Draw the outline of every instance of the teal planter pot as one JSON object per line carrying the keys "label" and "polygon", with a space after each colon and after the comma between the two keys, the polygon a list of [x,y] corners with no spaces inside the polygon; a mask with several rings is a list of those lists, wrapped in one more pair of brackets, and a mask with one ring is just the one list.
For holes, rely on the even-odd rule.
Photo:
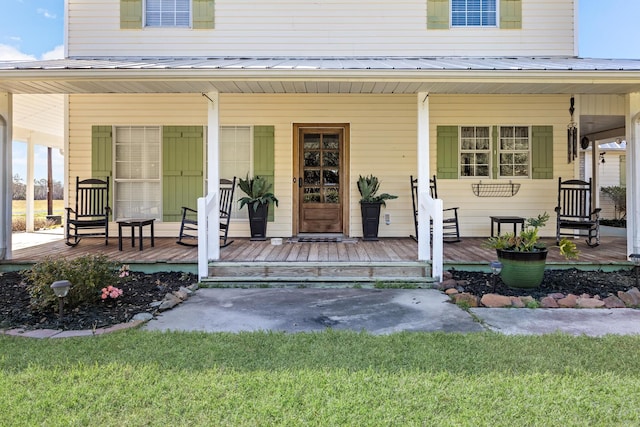
{"label": "teal planter pot", "polygon": [[521,252],[496,249],[498,259],[503,265],[500,275],[503,282],[508,286],[514,288],[536,288],[542,284],[548,251],[547,249],[531,252]]}

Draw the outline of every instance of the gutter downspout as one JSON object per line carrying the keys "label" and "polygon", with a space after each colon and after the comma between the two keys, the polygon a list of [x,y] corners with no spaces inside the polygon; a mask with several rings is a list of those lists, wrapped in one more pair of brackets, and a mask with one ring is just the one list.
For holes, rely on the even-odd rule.
{"label": "gutter downspout", "polygon": [[0,260],[4,260],[11,256],[11,206],[12,194],[11,187],[12,183],[11,174],[12,174],[11,161],[12,152],[8,125],[4,116],[0,114],[0,168],[2,176],[0,188]]}

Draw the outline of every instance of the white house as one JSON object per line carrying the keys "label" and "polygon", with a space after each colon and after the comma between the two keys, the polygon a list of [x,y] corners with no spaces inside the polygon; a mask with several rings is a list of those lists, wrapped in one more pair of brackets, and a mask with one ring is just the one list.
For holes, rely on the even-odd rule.
{"label": "white house", "polygon": [[[157,219],[156,235],[177,236],[180,205],[196,206],[196,199],[206,194],[215,202],[219,177],[258,175],[269,177],[280,201],[268,229],[269,236],[286,237],[306,232],[336,232],[356,237],[362,234],[357,183],[358,175],[378,175],[384,191],[400,197],[387,203],[390,225],[381,225],[380,236],[408,236],[413,230],[409,175],[417,176],[425,199],[428,178],[435,173],[444,207],[459,206],[462,236],[488,236],[490,214],[529,216],[555,208],[557,178],[580,177],[579,163],[567,147],[567,126],[576,124],[580,136],[611,130],[611,121],[627,141],[628,253],[640,253],[639,167],[640,61],[580,58],[577,49],[577,0],[478,0],[479,11],[470,2],[446,0],[292,2],[249,0],[66,0],[65,60],[0,63],[0,139],[3,182],[9,183],[14,94],[60,94],[65,96],[65,143],[67,183],[78,177],[110,176],[114,184],[114,217],[139,216],[141,211]],[[0,192],[0,258],[10,258],[10,195],[5,184]],[[520,183],[518,194],[477,197],[471,184],[505,184]],[[427,223],[421,221],[419,259],[431,259]],[[231,227],[231,235],[248,236],[248,225],[239,212]],[[211,236],[214,243],[204,250],[205,259],[218,259],[217,237]],[[420,217],[437,214],[426,204],[420,205]],[[317,221],[306,221],[321,209],[331,212]],[[436,232],[433,255],[437,257],[442,244]],[[217,230],[217,218],[210,214],[210,230]]]}

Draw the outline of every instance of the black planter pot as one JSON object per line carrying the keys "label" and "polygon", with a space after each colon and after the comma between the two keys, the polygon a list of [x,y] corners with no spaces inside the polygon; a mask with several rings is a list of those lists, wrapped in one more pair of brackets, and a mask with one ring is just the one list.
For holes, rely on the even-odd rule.
{"label": "black planter pot", "polygon": [[249,221],[250,223],[251,240],[256,241],[263,241],[267,239],[266,234],[269,204],[267,203],[263,204],[256,202],[248,204]]}
{"label": "black planter pot", "polygon": [[378,233],[380,216],[381,206],[381,202],[360,202],[361,206],[363,234],[363,241],[378,241]]}

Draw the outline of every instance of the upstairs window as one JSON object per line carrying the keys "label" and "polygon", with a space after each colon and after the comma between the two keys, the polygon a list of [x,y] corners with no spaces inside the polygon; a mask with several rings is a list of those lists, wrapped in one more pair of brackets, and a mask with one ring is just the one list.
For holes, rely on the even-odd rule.
{"label": "upstairs window", "polygon": [[454,27],[493,27],[497,26],[497,0],[451,0],[451,25]]}
{"label": "upstairs window", "polygon": [[148,27],[190,27],[190,8],[191,0],[145,0],[145,25]]}

